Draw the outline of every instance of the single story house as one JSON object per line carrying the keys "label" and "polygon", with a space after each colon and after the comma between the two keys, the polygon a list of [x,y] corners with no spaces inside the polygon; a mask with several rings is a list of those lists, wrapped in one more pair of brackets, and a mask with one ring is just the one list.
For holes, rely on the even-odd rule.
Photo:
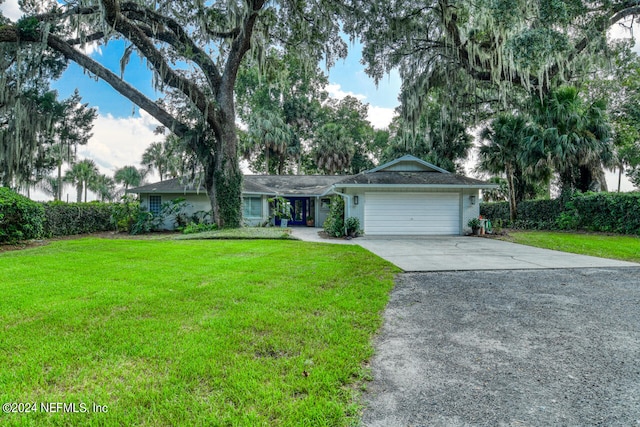
{"label": "single story house", "polygon": [[[314,227],[321,227],[329,212],[330,196],[337,194],[345,199],[345,216],[358,218],[366,235],[461,235],[468,231],[467,221],[479,215],[479,189],[495,188],[495,184],[451,173],[434,165],[410,155],[407,155],[356,175],[245,175],[243,186],[243,212],[245,221],[251,225],[263,224],[269,220],[270,209],[268,199],[278,195],[285,198],[291,203],[293,220],[289,221],[289,226],[305,226],[308,219],[313,219]],[[178,178],[130,189],[129,193],[138,193],[142,204],[154,213],[160,212],[161,203],[183,197],[190,206],[191,212],[210,210],[209,200],[204,189],[181,185]]]}

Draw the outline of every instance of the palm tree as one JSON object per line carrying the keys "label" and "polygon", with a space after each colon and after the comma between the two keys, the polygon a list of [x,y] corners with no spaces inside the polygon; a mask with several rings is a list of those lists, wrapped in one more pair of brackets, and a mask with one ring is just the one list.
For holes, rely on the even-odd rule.
{"label": "palm tree", "polygon": [[114,179],[106,175],[100,174],[96,178],[90,185],[90,189],[97,194],[102,202],[109,201],[113,201],[116,196],[115,186],[116,186]]}
{"label": "palm tree", "polygon": [[169,167],[170,158],[165,145],[161,142],[154,142],[146,149],[142,156],[142,165],[147,167],[148,170],[157,169],[161,182],[166,177]]}
{"label": "palm tree", "polygon": [[[38,188],[42,191],[48,196],[52,197],[55,200],[59,200],[60,195],[63,189],[58,187],[60,183],[57,177],[46,176],[37,184]],[[62,182],[63,187],[65,182]]]}
{"label": "palm tree", "polygon": [[316,145],[312,150],[312,156],[318,168],[329,174],[334,174],[349,168],[355,152],[355,144],[344,127],[333,123],[329,123],[322,126],[318,131],[316,141]]}
{"label": "palm tree", "polygon": [[490,126],[483,129],[480,135],[483,140],[490,142],[486,145],[482,145],[479,150],[480,161],[479,170],[495,174],[505,173],[507,182],[510,217],[512,221],[516,219],[517,211],[516,181],[518,172],[522,170],[519,157],[524,148],[525,137],[527,126],[527,122],[523,117],[510,114],[504,114],[499,116],[491,122]]}
{"label": "palm tree", "polygon": [[71,169],[66,172],[65,177],[65,181],[69,182],[76,186],[77,192],[77,201],[79,204],[82,200],[83,189],[84,191],[84,201],[87,202],[87,192],[88,188],[96,178],[98,175],[98,170],[94,161],[89,159],[84,159],[72,165]]}
{"label": "palm tree", "polygon": [[537,131],[533,133],[530,142],[530,149],[539,152],[544,152],[547,164],[558,173],[562,195],[574,190],[587,191],[594,189],[602,189],[606,191],[606,184],[604,177],[603,165],[611,165],[614,160],[611,138],[611,129],[606,113],[606,104],[599,100],[587,105],[580,97],[577,88],[566,86],[553,91],[547,99],[537,105]]}
{"label": "palm tree", "polygon": [[271,153],[277,156],[282,156],[286,153],[292,138],[292,131],[277,112],[270,110],[263,110],[251,117],[248,124],[249,128],[248,135],[245,146],[243,148],[245,158],[249,159],[253,153],[261,151],[264,153],[265,161],[265,173],[269,174],[271,169],[270,164]]}
{"label": "palm tree", "polygon": [[145,174],[138,169],[134,166],[125,166],[115,171],[114,176],[115,182],[119,183],[124,185],[125,192],[130,187],[135,187],[140,185],[143,179]]}

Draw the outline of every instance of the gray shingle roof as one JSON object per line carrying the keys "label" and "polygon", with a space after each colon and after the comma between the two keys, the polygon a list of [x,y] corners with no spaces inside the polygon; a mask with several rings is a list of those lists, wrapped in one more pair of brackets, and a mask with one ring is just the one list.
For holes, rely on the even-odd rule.
{"label": "gray shingle roof", "polygon": [[363,173],[353,176],[345,178],[337,183],[337,185],[418,185],[443,186],[472,186],[485,187],[492,186],[483,181],[451,173],[431,172],[385,172],[381,171],[372,173]]}

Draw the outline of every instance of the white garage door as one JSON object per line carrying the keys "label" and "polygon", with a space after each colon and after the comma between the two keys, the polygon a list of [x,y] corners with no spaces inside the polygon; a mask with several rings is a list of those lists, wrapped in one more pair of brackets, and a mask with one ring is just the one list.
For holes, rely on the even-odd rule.
{"label": "white garage door", "polygon": [[458,193],[365,193],[365,206],[364,212],[365,234],[375,235],[460,235],[460,199]]}

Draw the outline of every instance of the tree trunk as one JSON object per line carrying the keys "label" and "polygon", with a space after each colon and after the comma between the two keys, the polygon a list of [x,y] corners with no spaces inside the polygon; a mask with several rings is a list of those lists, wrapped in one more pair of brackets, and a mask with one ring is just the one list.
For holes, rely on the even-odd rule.
{"label": "tree trunk", "polygon": [[515,189],[514,178],[514,174],[511,167],[506,166],[506,170],[509,192],[509,197],[510,219],[512,222],[516,220],[517,216],[517,207]]}
{"label": "tree trunk", "polygon": [[205,185],[212,207],[212,213],[214,221],[219,228],[236,228],[241,226],[242,220],[241,202],[242,192],[242,175],[237,155],[237,135],[234,121],[226,120],[221,120],[221,135],[216,139],[214,152],[208,155],[208,159],[202,159],[205,170]]}
{"label": "tree trunk", "polygon": [[62,196],[62,162],[58,161],[57,170],[57,188],[55,191],[54,200],[56,201],[60,201]]}
{"label": "tree trunk", "polygon": [[76,185],[77,195],[77,203],[81,203],[82,199],[83,186],[82,182],[80,182]]}
{"label": "tree trunk", "polygon": [[618,180],[617,192],[619,193],[621,189],[621,180],[623,169],[622,163],[619,167]]}

